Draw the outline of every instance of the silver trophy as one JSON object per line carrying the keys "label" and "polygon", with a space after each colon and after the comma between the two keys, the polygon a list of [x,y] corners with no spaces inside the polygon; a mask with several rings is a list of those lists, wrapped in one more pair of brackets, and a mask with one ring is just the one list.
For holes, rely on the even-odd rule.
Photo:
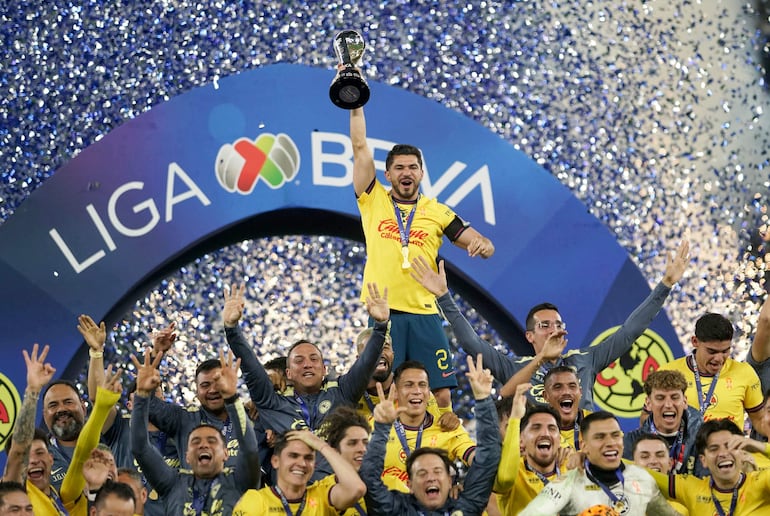
{"label": "silver trophy", "polygon": [[333,103],[341,108],[349,110],[361,107],[369,100],[370,94],[368,84],[356,68],[360,68],[365,48],[365,41],[359,32],[351,30],[345,30],[336,35],[333,42],[334,49],[339,61],[338,72],[330,87],[329,95]]}

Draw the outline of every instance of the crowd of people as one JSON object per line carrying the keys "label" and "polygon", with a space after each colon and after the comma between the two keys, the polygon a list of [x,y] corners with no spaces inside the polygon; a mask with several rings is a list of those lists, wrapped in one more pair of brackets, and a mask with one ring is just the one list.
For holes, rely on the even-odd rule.
{"label": "crowd of people", "polygon": [[[320,348],[305,339],[292,344],[283,360],[262,364],[241,330],[245,302],[245,286],[234,284],[222,294],[223,344],[217,358],[201,361],[194,372],[197,403],[187,407],[165,400],[159,363],[173,348],[178,334],[173,323],[157,331],[143,356],[131,356],[135,377],[123,383],[125,364],[104,364],[106,326],[82,314],[77,327],[89,348],[88,397],[93,407],[89,414],[77,384],[54,377],[56,372],[46,359],[50,347],[36,344],[24,352],[28,382],[7,451],[6,466],[0,486],[0,514],[73,515],[316,515],[467,515],[712,514],[727,515],[770,514],[765,498],[770,495],[770,403],[770,304],[765,302],[747,364],[731,359],[733,324],[721,314],[708,313],[697,319],[691,339],[692,352],[648,374],[644,381],[645,409],[639,428],[624,434],[616,415],[594,407],[591,389],[597,374],[628,351],[662,308],[671,288],[682,278],[690,258],[687,241],[669,255],[663,279],[609,338],[595,346],[583,345],[567,352],[567,326],[554,303],[535,304],[523,321],[534,356],[509,356],[481,339],[453,302],[438,251],[444,236],[471,256],[487,259],[494,255],[495,245],[446,206],[419,193],[424,170],[419,149],[397,144],[387,156],[385,174],[390,190],[377,179],[373,154],[367,143],[363,109],[350,112],[350,132],[354,153],[354,188],[368,248],[362,295],[371,325],[358,337],[358,359],[344,375],[330,377]],[[476,436],[471,436],[452,411],[451,390],[457,382],[443,320],[447,321],[468,358],[467,378],[475,401]],[[35,419],[41,397],[44,428],[36,428]],[[129,393],[126,407],[117,406],[124,389]],[[239,372],[249,397],[239,395]]]}

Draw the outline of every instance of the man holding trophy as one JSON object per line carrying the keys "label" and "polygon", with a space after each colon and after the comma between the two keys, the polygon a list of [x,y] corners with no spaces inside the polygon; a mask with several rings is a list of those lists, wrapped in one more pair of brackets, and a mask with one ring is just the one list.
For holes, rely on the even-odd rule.
{"label": "man holding trophy", "polygon": [[421,151],[412,145],[397,144],[387,155],[385,178],[392,188],[388,191],[377,179],[373,154],[366,141],[366,124],[362,106],[369,98],[369,89],[359,70],[365,45],[361,35],[354,31],[343,31],[335,37],[334,45],[340,64],[329,93],[335,105],[350,110],[350,133],[354,157],[353,182],[367,246],[367,257],[363,282],[377,282],[388,287],[394,357],[393,368],[406,360],[417,360],[428,368],[431,387],[441,409],[451,410],[451,389],[457,385],[447,337],[443,329],[434,296],[412,277],[411,261],[422,257],[435,271],[438,252],[444,234],[454,244],[468,251],[469,255],[489,258],[494,252],[494,245],[445,205],[422,195],[419,188],[424,173]]}

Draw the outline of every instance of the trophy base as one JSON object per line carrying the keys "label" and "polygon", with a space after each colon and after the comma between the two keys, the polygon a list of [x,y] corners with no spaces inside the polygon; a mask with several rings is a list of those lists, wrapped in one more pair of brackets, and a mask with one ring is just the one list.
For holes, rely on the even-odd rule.
{"label": "trophy base", "polygon": [[357,71],[353,69],[341,71],[334,80],[330,88],[329,94],[330,98],[335,105],[343,109],[350,110],[361,107],[368,102],[370,95],[370,91],[366,82]]}

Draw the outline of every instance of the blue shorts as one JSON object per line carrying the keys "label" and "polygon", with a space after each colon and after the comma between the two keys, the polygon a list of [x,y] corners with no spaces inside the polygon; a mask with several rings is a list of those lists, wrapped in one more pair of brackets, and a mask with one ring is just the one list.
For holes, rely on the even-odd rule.
{"label": "blue shorts", "polygon": [[448,339],[442,324],[442,318],[437,314],[415,314],[391,311],[390,319],[391,323],[390,334],[392,339],[394,355],[393,369],[406,360],[414,360],[423,363],[428,372],[431,389],[450,388],[458,387]]}

